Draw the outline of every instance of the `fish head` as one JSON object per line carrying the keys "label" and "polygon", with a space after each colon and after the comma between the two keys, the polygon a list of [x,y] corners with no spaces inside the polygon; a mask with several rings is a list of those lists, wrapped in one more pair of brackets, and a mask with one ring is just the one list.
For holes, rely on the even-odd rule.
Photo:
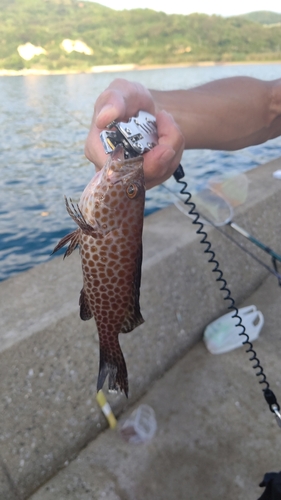
{"label": "fish head", "polygon": [[114,217],[116,226],[117,220],[127,216],[135,205],[142,205],[143,210],[145,191],[145,185],[143,167],[143,157],[139,156],[134,158],[124,159],[124,148],[119,144],[115,149],[101,171],[99,171],[85,189],[79,202],[79,206],[85,218],[89,224],[97,223],[103,225],[109,222],[104,220]]}
{"label": "fish head", "polygon": [[118,184],[122,187],[118,188],[120,192],[127,196],[129,200],[135,199],[143,193],[145,189],[143,167],[143,157],[139,156],[134,158],[124,159],[124,148],[120,145],[115,149],[106,165],[104,171],[104,176],[108,185],[107,193],[110,197],[110,191]]}

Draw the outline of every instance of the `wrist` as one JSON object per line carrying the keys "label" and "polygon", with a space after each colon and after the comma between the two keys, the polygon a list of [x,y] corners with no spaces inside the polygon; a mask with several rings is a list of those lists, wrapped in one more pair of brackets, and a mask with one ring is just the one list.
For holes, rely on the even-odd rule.
{"label": "wrist", "polygon": [[149,93],[154,104],[155,110],[155,114],[159,113],[160,111],[165,110],[165,105],[164,96],[165,92],[152,89],[147,89]]}

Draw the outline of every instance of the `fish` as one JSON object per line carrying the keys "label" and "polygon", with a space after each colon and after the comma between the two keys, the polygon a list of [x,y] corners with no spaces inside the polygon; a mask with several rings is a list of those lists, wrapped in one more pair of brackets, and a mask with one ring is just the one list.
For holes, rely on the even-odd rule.
{"label": "fish", "polygon": [[82,265],[83,283],[79,301],[81,320],[89,320],[94,317],[98,331],[100,352],[99,369],[97,384],[97,392],[102,388],[107,377],[109,391],[122,391],[128,398],[128,377],[126,363],[119,342],[119,334],[130,332],[144,322],[140,308],[140,297],[142,254],[142,241],[145,195],[145,185],[142,156],[125,159],[123,146],[118,145],[110,156],[104,166],[93,178],[85,188],[77,205],[65,197],[66,210],[79,227],[61,239],[54,249],[53,253],[68,244],[64,257],[68,256],[79,246]]}

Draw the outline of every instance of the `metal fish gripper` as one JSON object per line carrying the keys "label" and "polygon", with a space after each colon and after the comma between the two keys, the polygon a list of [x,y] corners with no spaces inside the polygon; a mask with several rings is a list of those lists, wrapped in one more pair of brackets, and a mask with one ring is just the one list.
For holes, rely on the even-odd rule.
{"label": "metal fish gripper", "polygon": [[142,155],[155,147],[158,143],[158,137],[155,117],[149,113],[144,111],[139,111],[138,116],[129,118],[128,122],[122,122],[112,121],[107,127],[107,129],[101,132],[100,136],[104,149],[107,154],[111,153],[119,143],[125,148],[125,158],[130,158]]}

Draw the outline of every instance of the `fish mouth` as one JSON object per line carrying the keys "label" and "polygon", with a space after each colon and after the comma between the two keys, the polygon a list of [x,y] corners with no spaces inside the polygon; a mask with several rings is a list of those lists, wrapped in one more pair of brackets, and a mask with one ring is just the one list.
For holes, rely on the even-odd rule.
{"label": "fish mouth", "polygon": [[107,175],[113,185],[121,181],[125,178],[129,178],[132,176],[136,176],[138,171],[142,169],[143,161],[143,157],[141,156],[125,159],[124,154],[124,148],[122,145],[118,145],[112,153],[108,162]]}
{"label": "fish mouth", "polygon": [[124,151],[125,151],[123,146],[120,144],[118,144],[115,148],[111,154],[111,157],[112,161],[117,162],[122,162],[125,160]]}
{"label": "fish mouth", "polygon": [[133,163],[135,167],[139,162],[140,164],[143,162],[143,158],[141,155],[139,156],[129,158],[125,159],[125,148],[120,144],[119,143],[111,154],[111,159],[112,163],[117,163],[117,164],[119,168],[125,166],[130,165]]}

